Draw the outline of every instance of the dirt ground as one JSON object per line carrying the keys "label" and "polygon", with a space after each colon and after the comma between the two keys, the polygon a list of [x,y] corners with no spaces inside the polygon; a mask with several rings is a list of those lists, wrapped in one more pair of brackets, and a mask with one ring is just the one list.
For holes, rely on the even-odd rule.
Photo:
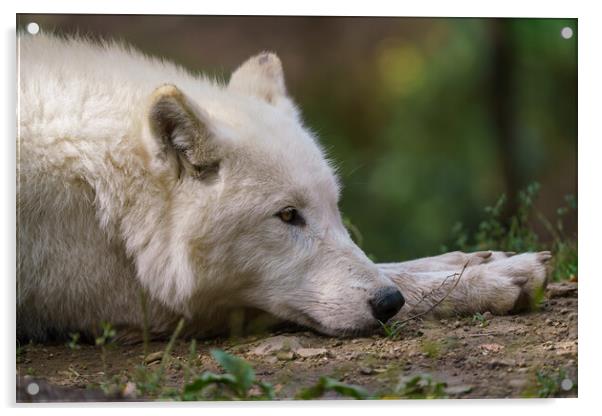
{"label": "dirt ground", "polygon": [[[234,341],[219,339],[198,342],[195,355],[189,356],[190,341],[176,341],[166,373],[166,384],[180,388],[184,383],[186,366],[192,367],[198,372],[206,371],[221,372],[209,352],[211,348],[220,348],[253,364],[257,379],[274,384],[277,399],[292,399],[300,388],[312,385],[322,376],[329,376],[349,384],[362,386],[372,394],[386,395],[410,377],[421,374],[429,374],[435,382],[446,382],[445,395],[451,398],[476,398],[537,397],[543,395],[558,397],[577,397],[577,303],[577,283],[550,284],[545,300],[539,311],[512,316],[492,316],[488,313],[476,317],[461,317],[441,320],[427,319],[406,325],[397,338],[388,338],[382,334],[365,338],[341,339],[326,337],[310,332],[277,332],[263,336],[251,336]],[[148,400],[154,398],[137,395],[126,382],[133,379],[135,367],[145,360],[143,345],[117,346],[107,349],[105,367],[102,361],[99,346],[81,345],[75,350],[66,345],[44,345],[30,344],[21,348],[17,358],[17,393],[19,401],[54,400],[102,400],[107,397],[97,387],[111,376],[127,386],[117,396],[137,400]],[[150,343],[146,362],[150,368],[160,365],[157,352],[163,351],[166,343]],[[34,379],[41,389],[37,396],[27,393],[26,385]]]}

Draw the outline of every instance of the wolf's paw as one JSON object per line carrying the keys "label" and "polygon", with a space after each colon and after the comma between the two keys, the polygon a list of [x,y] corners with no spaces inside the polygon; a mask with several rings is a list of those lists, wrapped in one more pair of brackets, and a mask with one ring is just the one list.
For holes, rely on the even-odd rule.
{"label": "wolf's paw", "polygon": [[546,285],[550,269],[549,265],[553,255],[548,251],[533,253],[523,253],[500,259],[485,266],[481,279],[482,289],[488,296],[489,309],[494,313],[500,314],[521,312],[532,308],[538,297],[542,295]]}
{"label": "wolf's paw", "polygon": [[482,251],[467,253],[458,251],[446,254],[447,257],[449,255],[448,262],[462,266],[467,263],[471,266],[482,264],[486,264],[513,256],[517,254],[514,252],[492,251],[488,250],[486,251]]}

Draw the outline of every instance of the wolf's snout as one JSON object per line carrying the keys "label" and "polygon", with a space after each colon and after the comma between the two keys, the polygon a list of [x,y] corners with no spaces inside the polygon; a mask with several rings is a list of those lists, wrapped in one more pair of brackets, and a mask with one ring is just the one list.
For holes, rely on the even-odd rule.
{"label": "wolf's snout", "polygon": [[378,320],[382,322],[385,322],[391,318],[401,309],[405,302],[404,298],[399,290],[395,288],[388,287],[379,290],[369,302],[371,307],[373,316]]}

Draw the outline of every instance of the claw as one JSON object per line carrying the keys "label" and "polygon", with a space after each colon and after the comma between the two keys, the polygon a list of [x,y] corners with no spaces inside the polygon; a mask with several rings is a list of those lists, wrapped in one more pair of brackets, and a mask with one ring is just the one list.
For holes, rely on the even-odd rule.
{"label": "claw", "polygon": [[538,258],[541,262],[545,263],[549,262],[552,258],[552,253],[549,251],[538,252]]}
{"label": "claw", "polygon": [[483,251],[475,253],[478,257],[480,257],[484,259],[490,258],[492,256],[493,252],[491,251]]}
{"label": "claw", "polygon": [[510,251],[508,251],[506,252],[503,253],[508,257],[511,257],[517,254],[516,252]]}

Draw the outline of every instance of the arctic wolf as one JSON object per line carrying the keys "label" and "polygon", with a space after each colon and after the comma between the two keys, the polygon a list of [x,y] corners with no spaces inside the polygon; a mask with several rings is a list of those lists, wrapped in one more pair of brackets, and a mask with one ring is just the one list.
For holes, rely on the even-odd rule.
{"label": "arctic wolf", "polygon": [[17,331],[20,338],[43,339],[72,332],[95,333],[102,322],[109,322],[126,333],[139,331],[145,324],[152,336],[162,336],[171,331],[175,322],[184,316],[189,334],[204,336],[222,329],[230,311],[247,307],[336,336],[369,331],[391,318],[427,311],[436,304],[438,313],[467,313],[487,310],[503,314],[523,305],[545,281],[548,252],[509,256],[504,253],[455,253],[403,263],[376,265],[353,243],[342,222],[337,205],[341,187],[316,137],[303,124],[299,109],[287,93],[281,62],[274,53],[261,53],[244,62],[224,85],[190,73],[174,64],[146,56],[126,46],[39,34],[18,36],[18,224]]}

